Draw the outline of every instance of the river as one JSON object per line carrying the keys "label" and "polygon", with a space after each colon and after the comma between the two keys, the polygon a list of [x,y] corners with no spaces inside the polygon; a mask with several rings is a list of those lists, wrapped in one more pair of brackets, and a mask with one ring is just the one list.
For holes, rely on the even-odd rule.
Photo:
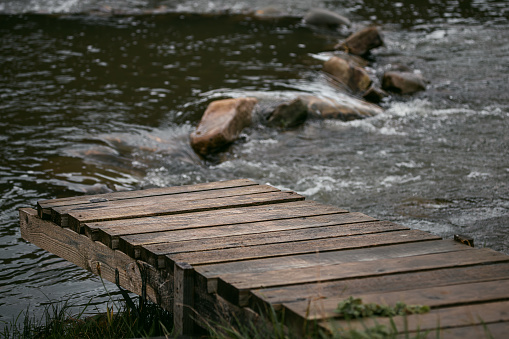
{"label": "river", "polygon": [[[90,302],[89,309],[104,310],[108,296],[99,278],[21,239],[17,209],[34,206],[38,200],[85,194],[245,178],[299,192],[309,199],[359,212],[449,238],[458,233],[473,237],[477,247],[487,247],[509,254],[509,8],[506,1],[476,0],[446,0],[244,1],[147,1],[1,0],[0,7],[0,327],[28,308],[33,316],[40,316],[43,304],[66,299],[78,309]],[[284,131],[267,127],[259,121],[243,131],[240,139],[224,152],[203,160],[190,148],[188,138],[211,100],[254,95],[263,103],[304,93],[335,95],[321,68],[333,46],[353,31],[372,24],[380,26],[386,45],[373,51],[369,71],[380,76],[390,65],[404,64],[420,71],[430,81],[427,90],[411,96],[393,96],[383,104],[384,114],[358,121],[310,120],[301,127]],[[300,19],[311,6],[331,9],[349,18],[353,24],[350,30],[308,26]],[[249,14],[270,4],[284,14],[274,19]],[[114,285],[107,283],[107,290],[115,292]]]}

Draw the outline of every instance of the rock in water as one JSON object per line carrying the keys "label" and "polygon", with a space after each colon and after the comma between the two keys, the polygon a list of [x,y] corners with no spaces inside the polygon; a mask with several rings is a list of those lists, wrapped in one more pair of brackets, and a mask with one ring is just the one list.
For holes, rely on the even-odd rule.
{"label": "rock in water", "polygon": [[327,98],[323,98],[312,96],[302,96],[301,98],[308,108],[309,114],[317,118],[328,119],[338,119],[344,121],[348,121],[367,118],[383,113],[383,109],[376,105],[350,97],[346,98],[343,100],[335,100]]}
{"label": "rock in water", "polygon": [[367,72],[362,68],[351,64],[347,61],[339,57],[334,56],[324,63],[323,70],[337,78],[339,81],[349,87],[352,91],[357,92],[364,92],[369,89],[372,82]]}
{"label": "rock in water", "polygon": [[242,129],[250,125],[252,120],[252,112],[254,107],[257,102],[256,98],[237,98],[235,99],[228,99],[215,101],[209,104],[195,132],[190,134],[191,145],[195,152],[201,155],[206,155],[220,150],[237,139]]}
{"label": "rock in water", "polygon": [[269,125],[274,126],[285,128],[290,128],[295,127],[305,122],[307,118],[308,112],[308,108],[306,104],[299,97],[289,103],[285,103],[278,106],[272,113],[267,120]]}
{"label": "rock in water", "polygon": [[379,103],[385,98],[389,96],[389,94],[380,88],[379,88],[373,84],[372,84],[369,89],[364,92],[363,94],[363,98],[369,102],[378,104]]}
{"label": "rock in water", "polygon": [[314,25],[324,25],[339,26],[341,25],[350,26],[351,24],[349,19],[331,11],[323,9],[310,9],[304,17],[304,21],[309,24]]}
{"label": "rock in water", "polygon": [[351,35],[341,44],[337,47],[345,49],[349,53],[361,56],[365,55],[371,50],[375,48],[379,47],[383,45],[383,40],[381,35],[376,27],[368,27],[357,32]]}
{"label": "rock in water", "polygon": [[426,82],[424,78],[420,74],[411,72],[389,71],[384,74],[382,82],[382,88],[385,90],[394,92],[402,94],[411,94],[416,92],[426,90]]}

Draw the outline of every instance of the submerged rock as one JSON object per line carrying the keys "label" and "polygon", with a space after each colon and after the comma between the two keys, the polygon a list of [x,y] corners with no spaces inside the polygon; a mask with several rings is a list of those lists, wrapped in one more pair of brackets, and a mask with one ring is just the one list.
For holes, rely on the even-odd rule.
{"label": "submerged rock", "polygon": [[389,96],[389,94],[382,89],[372,84],[368,90],[363,93],[363,98],[369,102],[374,103],[379,103],[385,98]]}
{"label": "submerged rock", "polygon": [[350,97],[343,100],[336,100],[328,98],[322,98],[314,96],[302,96],[301,99],[307,106],[309,114],[316,118],[331,119],[337,119],[345,121],[368,118],[383,113],[383,109],[376,105]]}
{"label": "submerged rock", "polygon": [[304,21],[309,24],[313,25],[336,26],[344,25],[349,27],[351,24],[349,19],[334,12],[324,9],[315,8],[308,11],[304,17]]}
{"label": "submerged rock", "polygon": [[383,45],[383,39],[380,33],[376,27],[368,27],[351,35],[341,44],[335,47],[346,50],[349,53],[361,56],[365,55],[371,50],[375,48],[379,47]]}
{"label": "submerged rock", "polygon": [[288,103],[284,103],[276,107],[276,108],[268,118],[267,121],[269,126],[275,126],[285,128],[290,128],[295,127],[304,123],[307,118],[308,114],[308,108],[305,102],[300,98],[298,98]]}
{"label": "submerged rock", "polygon": [[196,130],[190,135],[191,145],[195,152],[201,155],[207,155],[223,148],[237,139],[242,129],[250,125],[252,120],[252,112],[254,107],[257,102],[256,98],[237,98],[235,99],[228,99],[215,101],[209,104]]}
{"label": "submerged rock", "polygon": [[382,82],[382,88],[386,90],[402,94],[411,94],[416,92],[426,90],[426,81],[421,74],[416,73],[412,72],[394,71],[389,71],[384,74]]}
{"label": "submerged rock", "polygon": [[342,83],[355,92],[364,92],[369,89],[372,82],[367,72],[363,68],[353,65],[349,62],[339,57],[333,56],[328,60],[324,63],[323,70],[328,73],[332,75],[336,78]]}

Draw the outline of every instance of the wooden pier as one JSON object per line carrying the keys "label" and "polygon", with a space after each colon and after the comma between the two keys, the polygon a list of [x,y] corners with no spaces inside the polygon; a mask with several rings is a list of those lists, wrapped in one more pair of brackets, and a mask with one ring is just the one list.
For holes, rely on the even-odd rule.
{"label": "wooden pier", "polygon": [[[414,333],[430,330],[428,338],[435,338],[439,327],[440,338],[505,338],[509,332],[509,256],[485,248],[477,249],[453,240],[445,240],[428,233],[312,201],[305,201],[301,195],[243,179],[229,181],[40,201],[36,209],[20,208],[20,223],[23,238],[136,294],[143,295],[174,313],[175,327],[178,332],[189,334],[194,332],[197,324],[235,318],[262,322],[266,311],[272,308],[285,314],[285,322],[290,333],[296,336],[304,336],[317,328],[328,333],[344,329],[364,329],[376,324],[396,325],[398,331]],[[431,311],[425,314],[347,321],[340,319],[335,311],[339,302],[351,296],[360,298],[366,303],[393,305],[400,302],[430,306]]]}

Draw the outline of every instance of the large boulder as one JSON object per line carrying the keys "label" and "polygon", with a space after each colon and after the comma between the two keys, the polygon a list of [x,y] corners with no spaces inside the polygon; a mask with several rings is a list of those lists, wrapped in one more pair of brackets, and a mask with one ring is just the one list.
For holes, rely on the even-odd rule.
{"label": "large boulder", "polygon": [[335,47],[345,50],[349,53],[361,56],[368,54],[369,51],[375,48],[379,47],[383,45],[383,39],[377,27],[368,27],[351,35],[342,43]]}
{"label": "large boulder", "polygon": [[426,90],[426,81],[421,74],[412,72],[396,71],[389,71],[384,73],[382,84],[382,88],[388,91],[394,92],[402,94],[411,94],[416,92]]}
{"label": "large boulder", "polygon": [[383,109],[376,105],[351,97],[337,98],[339,99],[322,98],[314,96],[302,96],[301,99],[306,105],[308,109],[308,113],[313,117],[327,119],[337,119],[345,121],[368,118],[383,113]]}
{"label": "large boulder", "polygon": [[304,123],[307,118],[308,112],[308,108],[305,102],[301,98],[297,98],[292,101],[288,103],[284,103],[276,107],[267,120],[268,125],[278,127],[285,128],[289,128],[296,127],[301,124]]}
{"label": "large boulder", "polygon": [[364,92],[369,89],[372,81],[371,80],[368,73],[362,68],[351,64],[351,63],[341,57],[333,56],[328,60],[324,63],[323,70],[328,73],[332,75],[336,78],[342,83],[355,92]]}
{"label": "large boulder", "polygon": [[322,26],[339,26],[341,25],[350,26],[351,24],[349,19],[334,12],[324,9],[315,8],[308,11],[304,17],[304,21],[309,24],[313,25]]}
{"label": "large boulder", "polygon": [[252,120],[252,112],[254,107],[257,102],[256,98],[235,98],[215,101],[210,103],[195,131],[190,135],[191,145],[195,152],[201,155],[206,155],[217,151],[223,148],[237,139],[242,129],[250,125]]}

